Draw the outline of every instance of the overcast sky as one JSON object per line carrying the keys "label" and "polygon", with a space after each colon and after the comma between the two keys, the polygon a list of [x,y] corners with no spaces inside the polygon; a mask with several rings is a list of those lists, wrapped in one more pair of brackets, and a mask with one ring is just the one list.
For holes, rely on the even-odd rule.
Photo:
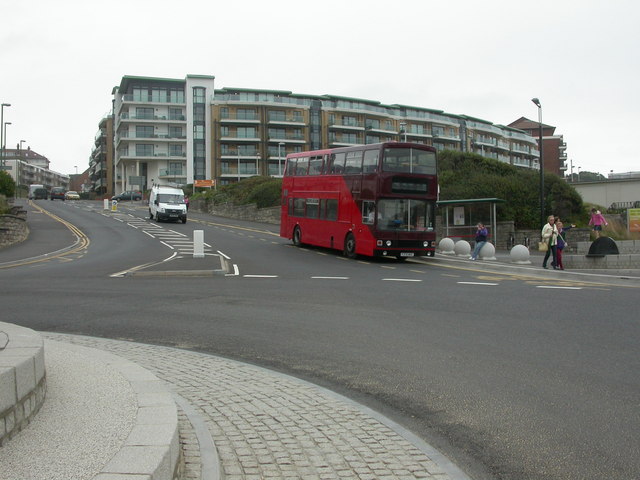
{"label": "overcast sky", "polygon": [[563,135],[574,170],[601,172],[639,171],[638,134],[640,59],[640,1],[540,0],[533,2],[498,0],[322,0],[247,0],[235,2],[208,0],[55,0],[0,1],[0,102],[13,105],[4,109],[8,149],[20,142],[50,159],[52,170],[69,174],[86,170],[100,119],[111,109],[112,91],[124,75],[148,76],[184,79],[187,74],[213,75],[216,88],[231,87],[286,90],[306,94],[329,94],[444,110],[449,113],[464,114],[505,125],[523,116],[537,121],[538,110],[530,98],[540,98],[544,123],[558,127],[555,133]]}

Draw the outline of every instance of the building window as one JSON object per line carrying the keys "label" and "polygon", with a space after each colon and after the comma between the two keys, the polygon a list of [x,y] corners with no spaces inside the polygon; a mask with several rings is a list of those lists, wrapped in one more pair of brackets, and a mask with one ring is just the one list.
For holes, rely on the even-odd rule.
{"label": "building window", "polygon": [[136,156],[153,157],[154,155],[154,145],[146,144],[136,144],[135,149],[136,147]]}
{"label": "building window", "polygon": [[237,119],[253,120],[256,119],[256,111],[253,109],[246,109],[238,108],[237,111]]}
{"label": "building window", "polygon": [[194,87],[193,90],[193,103],[196,104],[204,104],[205,102],[205,88],[201,87]]}
{"label": "building window", "polygon": [[155,119],[154,118],[154,109],[152,108],[138,107],[136,109],[136,119],[151,120]]}
{"label": "building window", "polygon": [[169,129],[169,138],[182,138],[183,136],[182,127],[170,126]]}
{"label": "building window", "polygon": [[193,129],[194,133],[194,139],[201,140],[205,139],[205,129],[203,125],[194,125]]}
{"label": "building window", "polygon": [[185,120],[183,113],[181,108],[175,108],[171,107],[173,108],[169,108],[169,120]]}
{"label": "building window", "polygon": [[152,126],[142,126],[138,125],[137,127],[136,125],[136,138],[153,138],[154,134],[154,127]]}
{"label": "building window", "polygon": [[237,130],[237,137],[240,138],[256,138],[256,131],[255,127],[238,127]]}

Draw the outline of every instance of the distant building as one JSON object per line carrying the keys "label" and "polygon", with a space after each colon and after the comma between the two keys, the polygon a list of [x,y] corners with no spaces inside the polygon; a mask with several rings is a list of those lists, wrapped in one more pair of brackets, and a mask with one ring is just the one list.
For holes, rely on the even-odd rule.
{"label": "distant building", "polygon": [[[108,164],[109,129],[101,127],[91,159],[92,177],[95,181],[94,191],[107,193],[111,184],[115,194],[130,189],[148,190],[153,183],[188,185],[197,180],[215,180],[217,185],[229,184],[254,175],[282,176],[286,154],[300,151],[392,141],[416,142],[434,146],[438,150],[449,149],[472,152],[523,168],[539,169],[539,155],[536,138],[523,130],[464,115],[449,114],[439,110],[395,104],[385,105],[377,101],[329,95],[302,95],[288,91],[235,88],[214,89],[214,76],[188,75],[183,79],[124,76],[113,90],[113,168]],[[113,183],[107,176],[113,170]]]}
{"label": "distant building", "polygon": [[94,193],[99,197],[111,197],[114,193],[114,127],[114,120],[112,115],[105,115],[99,123],[99,129],[94,138],[94,146],[91,153],[88,172],[88,178],[84,183],[85,189]]}
{"label": "distant building", "polygon": [[48,188],[60,186],[68,189],[69,181],[69,176],[49,169],[50,161],[46,157],[35,152],[28,147],[27,149],[5,149],[3,161],[6,166],[9,167],[8,172],[16,183],[15,185],[27,187],[32,184],[41,184]]}
{"label": "distant building", "polygon": [[213,96],[214,76],[188,75],[184,80],[163,78],[124,76],[119,86],[113,88],[114,140],[114,180],[115,194],[127,190],[149,190],[153,183],[165,183],[182,184],[193,183],[194,179],[211,179],[211,155],[212,149],[211,100]]}
{"label": "distant building", "polygon": [[[542,123],[543,162],[545,171],[553,173],[562,177],[567,168],[565,163],[567,159],[566,150],[566,145],[562,135],[556,135],[555,132],[556,127]],[[508,125],[523,131],[537,140],[539,139],[539,122],[528,119],[523,116],[517,120]]]}

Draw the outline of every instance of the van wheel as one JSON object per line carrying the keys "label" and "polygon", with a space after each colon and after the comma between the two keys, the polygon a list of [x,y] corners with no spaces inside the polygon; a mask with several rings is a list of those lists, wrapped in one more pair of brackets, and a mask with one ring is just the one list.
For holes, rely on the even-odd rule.
{"label": "van wheel", "polygon": [[293,244],[298,247],[302,246],[301,237],[301,229],[297,226],[296,226],[293,233],[292,240]]}
{"label": "van wheel", "polygon": [[152,213],[150,209],[149,210],[149,216],[150,220],[154,220],[152,219],[154,218]]}
{"label": "van wheel", "polygon": [[187,220],[187,219],[185,216],[182,220],[182,223],[185,224],[186,224]]}
{"label": "van wheel", "polygon": [[356,250],[356,241],[354,235],[350,232],[345,239],[343,254],[348,258],[353,259],[357,257]]}
{"label": "van wheel", "polygon": [[158,222],[160,222],[160,218],[158,213],[157,212],[155,218],[156,222],[160,223]]}

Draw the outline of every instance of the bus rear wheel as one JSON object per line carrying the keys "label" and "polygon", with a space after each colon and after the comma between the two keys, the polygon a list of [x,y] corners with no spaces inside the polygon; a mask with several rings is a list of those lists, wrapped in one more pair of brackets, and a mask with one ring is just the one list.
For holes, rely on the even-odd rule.
{"label": "bus rear wheel", "polygon": [[343,252],[345,257],[353,259],[356,258],[356,241],[354,235],[350,232],[345,239],[344,248]]}
{"label": "bus rear wheel", "polygon": [[299,247],[302,245],[301,238],[301,231],[300,227],[296,226],[293,233],[292,237],[292,241],[295,246]]}

